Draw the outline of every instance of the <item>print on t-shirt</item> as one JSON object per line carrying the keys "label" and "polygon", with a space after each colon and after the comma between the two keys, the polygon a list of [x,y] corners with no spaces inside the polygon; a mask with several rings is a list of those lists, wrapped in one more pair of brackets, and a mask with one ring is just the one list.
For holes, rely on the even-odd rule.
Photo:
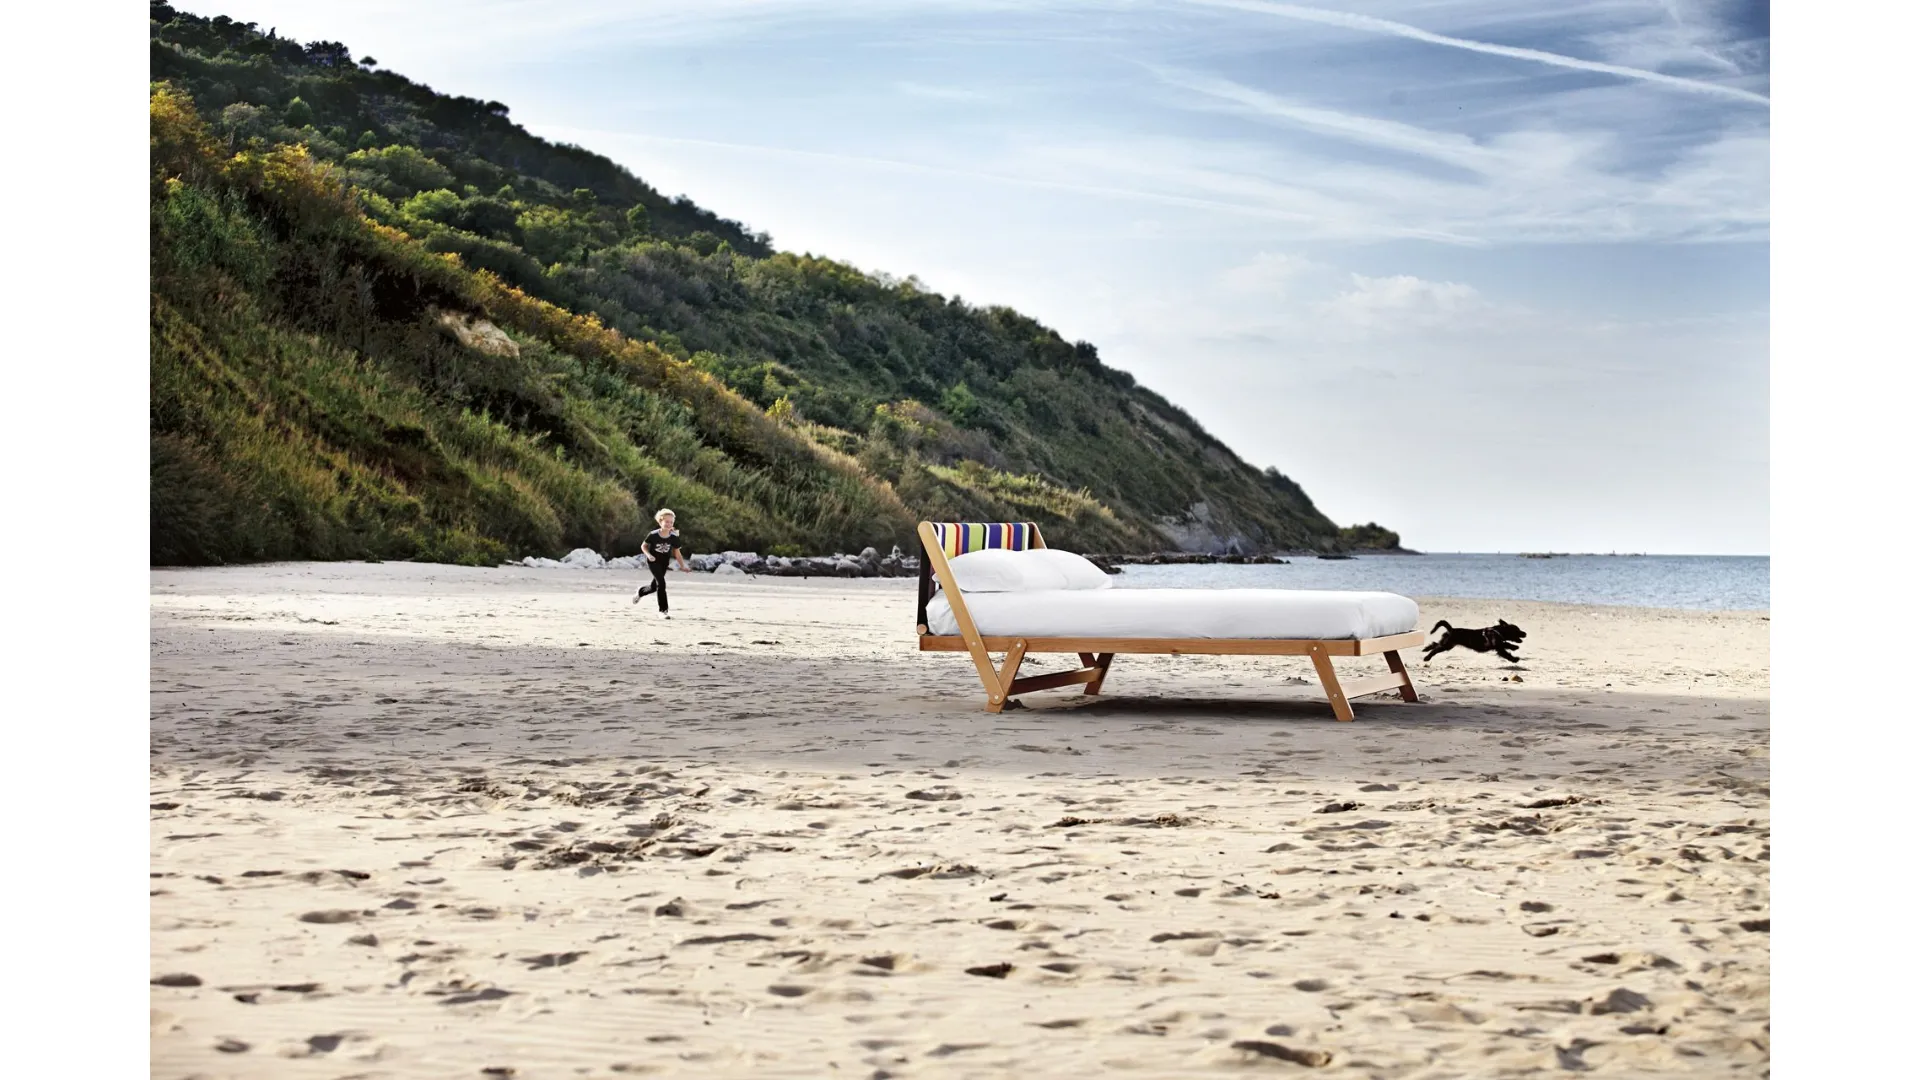
{"label": "print on t-shirt", "polygon": [[679,545],[680,534],[677,529],[669,533],[657,529],[648,534],[643,545],[643,549],[649,561],[662,564],[670,562],[673,550]]}

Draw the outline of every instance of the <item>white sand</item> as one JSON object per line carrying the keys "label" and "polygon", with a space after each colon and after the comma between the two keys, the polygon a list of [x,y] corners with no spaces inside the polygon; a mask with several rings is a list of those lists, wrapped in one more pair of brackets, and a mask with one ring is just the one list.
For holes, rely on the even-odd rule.
{"label": "white sand", "polygon": [[1423,703],[1364,698],[1356,724],[1335,723],[1304,660],[1118,657],[1101,698],[1051,691],[992,716],[965,656],[914,651],[912,582],[673,577],[674,620],[628,602],[639,573],[354,564],[301,564],[152,574],[152,963],[153,987],[152,1075],[273,1077],[952,1076],[1292,1074],[1491,1077],[1582,1067],[1615,1076],[1765,1074],[1768,1058],[1768,625],[1760,615],[1424,599],[1422,618],[1478,626],[1503,615],[1528,629],[1522,670],[1458,649],[1414,670]]}

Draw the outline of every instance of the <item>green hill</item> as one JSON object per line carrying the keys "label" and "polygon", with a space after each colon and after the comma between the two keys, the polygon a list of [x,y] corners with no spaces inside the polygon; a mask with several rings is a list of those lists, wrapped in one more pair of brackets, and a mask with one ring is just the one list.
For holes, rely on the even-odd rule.
{"label": "green hill", "polygon": [[979,308],[827,259],[776,251],[770,237],[655,190],[599,154],[534,138],[509,120],[506,105],[438,94],[328,41],[302,44],[157,4],[151,5],[152,557],[157,564],[364,556],[478,562],[585,546],[619,554],[636,550],[656,505],[674,506],[697,548],[816,551],[908,542],[914,519],[1039,520],[1054,543],[1089,550],[1340,548],[1351,543],[1286,476],[1248,465],[1175,406],[1032,319],[1004,307]]}

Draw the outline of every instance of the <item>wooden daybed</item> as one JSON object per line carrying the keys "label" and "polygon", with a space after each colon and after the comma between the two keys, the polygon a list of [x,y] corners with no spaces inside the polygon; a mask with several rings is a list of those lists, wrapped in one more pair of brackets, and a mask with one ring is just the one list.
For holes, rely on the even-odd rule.
{"label": "wooden daybed", "polygon": [[[1030,692],[1081,684],[1086,695],[1099,694],[1114,656],[1121,654],[1306,656],[1311,659],[1335,715],[1341,721],[1353,721],[1352,699],[1392,690],[1408,703],[1419,700],[1399,650],[1421,646],[1426,636],[1417,629],[1380,636],[1318,639],[1261,637],[1135,637],[984,635],[978,630],[948,560],[966,552],[991,548],[1022,550],[1047,546],[1035,523],[919,523],[917,529],[921,547],[917,627],[921,652],[968,652],[987,693],[986,711],[999,713],[1011,699]],[[1028,677],[1018,674],[1027,655],[1041,653],[1076,654],[1079,668]],[[1388,671],[1380,674],[1339,679],[1332,658],[1383,655]],[[928,607],[939,588],[959,633],[943,634],[930,631]],[[991,653],[1005,654],[997,669]]]}

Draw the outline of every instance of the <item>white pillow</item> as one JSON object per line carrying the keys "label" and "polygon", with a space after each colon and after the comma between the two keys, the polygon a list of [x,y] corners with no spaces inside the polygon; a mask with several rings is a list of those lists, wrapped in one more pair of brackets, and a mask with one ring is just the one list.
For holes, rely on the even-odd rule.
{"label": "white pillow", "polygon": [[1023,551],[985,549],[961,555],[948,560],[961,592],[1012,592],[1102,589],[1113,587],[1109,576],[1079,554],[1055,549],[1040,548]]}
{"label": "white pillow", "polygon": [[1018,553],[1028,557],[1032,566],[1048,568],[1060,576],[1061,584],[1048,587],[1072,590],[1108,589],[1113,587],[1112,577],[1080,554],[1058,549],[1040,548]]}
{"label": "white pillow", "polygon": [[962,592],[1017,592],[1026,589],[1022,560],[1018,557],[1023,553],[1002,549],[984,549],[952,557],[948,561],[955,580]]}

